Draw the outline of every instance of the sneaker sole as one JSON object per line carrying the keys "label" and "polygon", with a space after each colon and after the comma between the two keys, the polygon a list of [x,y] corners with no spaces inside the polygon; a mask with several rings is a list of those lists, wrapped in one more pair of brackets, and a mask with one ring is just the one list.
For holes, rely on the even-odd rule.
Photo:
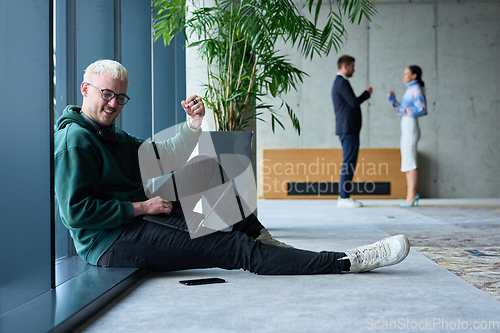
{"label": "sneaker sole", "polygon": [[[410,249],[410,244],[409,240],[406,235],[400,234],[392,237],[399,237],[403,238],[404,247],[404,251],[402,257],[401,255],[400,259],[393,263],[393,264],[387,266],[391,266],[397,264],[401,262],[408,256]],[[385,267],[387,267],[386,265]]]}

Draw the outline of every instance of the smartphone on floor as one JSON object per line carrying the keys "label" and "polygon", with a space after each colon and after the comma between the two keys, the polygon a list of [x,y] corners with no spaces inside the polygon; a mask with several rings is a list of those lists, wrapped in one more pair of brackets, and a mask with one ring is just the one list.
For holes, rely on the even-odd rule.
{"label": "smartphone on floor", "polygon": [[219,278],[205,278],[203,279],[199,279],[187,280],[179,281],[179,283],[189,286],[194,285],[214,284],[215,283],[223,283],[227,282],[223,279]]}

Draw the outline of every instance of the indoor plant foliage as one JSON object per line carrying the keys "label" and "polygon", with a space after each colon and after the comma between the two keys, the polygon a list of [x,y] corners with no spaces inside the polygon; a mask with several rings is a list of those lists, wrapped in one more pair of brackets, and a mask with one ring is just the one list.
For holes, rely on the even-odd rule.
{"label": "indoor plant foliage", "polygon": [[[285,108],[295,130],[300,136],[300,122],[292,109],[280,96],[295,89],[306,73],[297,68],[276,49],[277,42],[283,42],[299,50],[302,56],[310,59],[315,55],[321,56],[328,55],[332,48],[338,51],[345,37],[345,30],[342,22],[343,16],[347,16],[350,22],[360,22],[363,17],[370,19],[377,12],[370,0],[353,0],[349,1],[329,0],[323,4],[321,0],[213,0],[206,6],[203,0],[192,1],[188,4],[186,0],[157,0],[153,2],[155,40],[162,37],[166,46],[177,33],[184,30],[188,47],[197,47],[200,57],[206,61],[208,75],[204,100],[213,113],[216,131],[234,131],[243,130],[254,119],[263,120],[261,116],[269,112],[273,133],[277,124],[285,128],[279,117],[279,110]],[[281,105],[276,109],[273,105],[262,103],[263,95],[281,99]],[[320,10],[328,10],[326,22],[321,28],[318,22]],[[303,15],[295,3],[300,3],[307,12]],[[188,7],[191,12],[188,17]],[[193,36],[195,41],[189,41]]]}

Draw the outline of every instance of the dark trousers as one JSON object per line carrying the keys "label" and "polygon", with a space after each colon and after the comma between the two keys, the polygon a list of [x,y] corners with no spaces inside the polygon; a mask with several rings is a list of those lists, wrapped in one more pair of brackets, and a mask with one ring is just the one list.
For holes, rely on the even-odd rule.
{"label": "dark trousers", "polygon": [[359,134],[340,134],[339,138],[342,145],[343,161],[340,174],[339,188],[339,192],[340,198],[349,198],[354,186],[353,182],[352,182],[357,162],[358,155],[359,149]]}
{"label": "dark trousers", "polygon": [[262,227],[255,216],[251,216],[233,226],[233,231],[227,232],[216,232],[197,238],[191,239],[188,232],[178,230],[150,222],[138,222],[127,226],[120,237],[100,259],[97,265],[105,267],[139,267],[150,271],[161,272],[207,268],[242,269],[255,273],[265,275],[286,275],[336,273],[340,273],[344,262],[339,259],[345,254],[338,252],[315,252],[291,248],[283,248],[261,243],[238,229],[245,229],[249,230]]}
{"label": "dark trousers", "polygon": [[[290,248],[283,248],[265,244],[254,240],[260,234],[260,230],[264,228],[255,215],[251,214],[242,220],[239,205],[222,203],[219,208],[225,210],[217,214],[233,217],[240,216],[239,222],[233,225],[230,232],[215,232],[192,239],[188,232],[145,221],[139,216],[133,224],[126,225],[121,235],[97,262],[100,267],[136,267],[159,272],[206,268],[242,269],[259,274],[277,274],[286,275],[307,274],[340,273],[344,262],[337,260],[346,254],[339,252],[315,252]],[[175,190],[188,192],[190,196],[204,187],[211,188],[221,182],[221,172],[218,163],[214,160],[201,159],[178,170],[175,174],[175,186],[172,179],[163,184],[165,199],[170,200],[175,196]]]}

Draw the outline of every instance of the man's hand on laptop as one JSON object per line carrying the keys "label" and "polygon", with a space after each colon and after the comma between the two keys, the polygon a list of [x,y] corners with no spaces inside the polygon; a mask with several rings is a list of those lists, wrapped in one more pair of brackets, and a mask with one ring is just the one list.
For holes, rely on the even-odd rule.
{"label": "man's hand on laptop", "polygon": [[170,214],[173,206],[171,202],[167,200],[162,199],[159,195],[155,197],[150,199],[146,201],[140,202],[132,202],[134,213],[134,217],[136,216],[149,214],[153,215],[160,214]]}

